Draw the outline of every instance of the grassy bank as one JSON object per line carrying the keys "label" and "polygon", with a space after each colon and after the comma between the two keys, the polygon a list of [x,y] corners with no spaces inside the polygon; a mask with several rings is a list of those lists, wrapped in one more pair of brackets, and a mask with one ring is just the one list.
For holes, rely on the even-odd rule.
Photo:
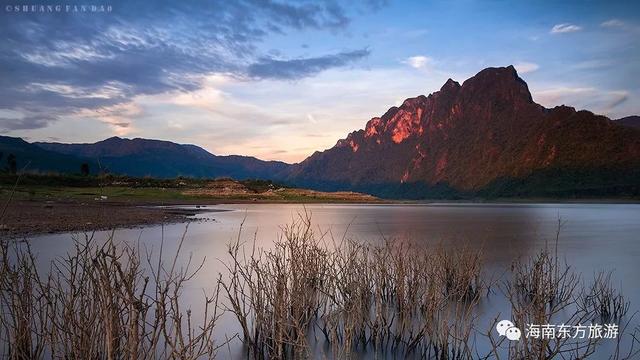
{"label": "grassy bank", "polygon": [[380,200],[368,195],[349,192],[322,192],[288,187],[268,180],[243,180],[239,181],[227,178],[215,179],[203,179],[181,178],[172,179],[140,178],[108,175],[100,176],[48,175],[27,174],[14,175],[3,173],[0,177],[0,199],[6,199],[10,196],[19,200],[38,200],[85,201],[104,200],[129,203],[191,203],[220,202],[250,202],[254,201],[269,202],[375,202]]}

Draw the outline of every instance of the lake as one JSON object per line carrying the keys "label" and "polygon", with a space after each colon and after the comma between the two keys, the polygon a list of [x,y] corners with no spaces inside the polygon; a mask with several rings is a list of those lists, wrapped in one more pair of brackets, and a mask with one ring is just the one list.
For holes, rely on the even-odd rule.
{"label": "lake", "polygon": [[[281,226],[291,223],[298,214],[306,212],[311,215],[314,228],[328,239],[332,236],[338,240],[344,236],[365,242],[380,243],[386,239],[408,240],[420,246],[442,245],[453,248],[465,246],[482,249],[486,269],[500,277],[515,258],[534,255],[546,245],[554,246],[560,222],[558,253],[588,282],[597,271],[613,271],[613,283],[631,303],[631,314],[640,308],[640,204],[437,204],[391,204],[387,205],[317,204],[310,205],[280,204],[213,205],[206,207],[212,211],[198,214],[188,228],[182,251],[183,258],[193,255],[194,260],[206,259],[204,268],[185,290],[186,300],[195,307],[201,299],[203,289],[213,289],[218,272],[225,270],[220,261],[226,261],[227,244],[238,236],[250,246],[255,238],[258,247],[269,248],[281,232]],[[129,242],[141,241],[148,249],[158,250],[163,238],[166,254],[170,254],[185,231],[186,223],[115,231],[116,239]],[[53,234],[34,237],[31,242],[42,267],[56,256],[64,254],[72,245],[71,234]],[[510,308],[507,302],[496,295],[494,299],[483,305],[480,321],[488,322],[500,314],[509,314]],[[230,334],[239,330],[233,319],[225,317],[216,332]],[[222,357],[241,358],[242,350],[237,340]],[[97,232],[96,237],[104,238],[109,232]]]}

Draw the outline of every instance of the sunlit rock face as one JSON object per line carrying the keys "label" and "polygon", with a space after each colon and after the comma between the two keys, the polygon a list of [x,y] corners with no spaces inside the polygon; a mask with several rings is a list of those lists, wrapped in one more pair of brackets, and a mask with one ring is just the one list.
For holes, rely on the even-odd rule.
{"label": "sunlit rock face", "polygon": [[384,115],[370,119],[363,130],[354,131],[330,149],[316,153],[294,167],[289,175],[290,181],[314,184],[330,183],[356,187],[367,184],[423,183],[427,185],[443,184],[462,191],[475,191],[499,179],[524,177],[538,170],[553,168],[596,168],[604,166],[635,166],[640,158],[640,132],[614,123],[605,117],[563,106],[548,109],[534,102],[526,84],[518,75],[514,66],[484,69],[461,85],[450,79],[439,90],[427,96],[420,96],[405,100],[401,106],[390,108]]}

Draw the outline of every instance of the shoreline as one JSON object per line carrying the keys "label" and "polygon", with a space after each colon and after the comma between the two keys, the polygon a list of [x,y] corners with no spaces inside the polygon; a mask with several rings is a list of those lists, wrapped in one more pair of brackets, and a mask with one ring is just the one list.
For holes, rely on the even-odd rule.
{"label": "shoreline", "polygon": [[[202,213],[215,213],[229,210],[213,208],[217,205],[269,204],[315,204],[338,205],[342,204],[361,205],[422,206],[494,206],[549,205],[576,204],[610,205],[640,204],[637,200],[605,199],[560,200],[544,199],[528,199],[485,201],[462,200],[448,201],[444,200],[432,201],[401,201],[397,200],[377,201],[311,201],[307,202],[281,201],[265,199],[255,200],[233,199],[176,199],[168,201],[133,200],[125,201],[106,201],[102,202],[73,200],[43,200],[39,199],[29,200],[14,200],[9,203],[3,217],[0,221],[0,237],[16,239],[48,234],[75,232],[89,232],[128,228],[135,228],[163,224],[183,223],[197,220],[192,217]],[[208,206],[205,208],[180,209],[180,206]]]}
{"label": "shoreline", "polygon": [[180,211],[176,209],[164,209],[156,207],[144,207],[137,204],[113,202],[93,203],[86,202],[68,201],[17,200],[10,203],[0,223],[0,237],[18,239],[47,234],[75,232],[88,232],[127,228],[133,228],[161,224],[181,223],[188,221],[194,211]]}
{"label": "shoreline", "polygon": [[[267,200],[247,200],[237,199],[231,200],[202,198],[203,199],[177,199],[166,201],[136,200],[122,201],[86,201],[66,199],[47,200],[41,199],[28,200],[16,199],[8,203],[4,216],[0,220],[0,238],[8,238],[17,239],[48,234],[75,232],[88,232],[141,227],[164,224],[184,223],[198,220],[191,218],[199,213],[214,213],[228,211],[221,209],[214,209],[213,206],[227,204],[353,204],[384,203],[380,201],[372,202],[348,202],[314,201],[302,202]],[[180,209],[179,206],[207,206],[207,208],[185,209]],[[2,198],[2,203],[8,200]],[[4,204],[0,208],[2,211]]]}

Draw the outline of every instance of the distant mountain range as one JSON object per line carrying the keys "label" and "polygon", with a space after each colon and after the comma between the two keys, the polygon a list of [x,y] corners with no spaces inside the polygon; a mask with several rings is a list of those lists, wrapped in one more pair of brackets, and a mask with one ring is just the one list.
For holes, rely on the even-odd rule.
{"label": "distant mountain range", "polygon": [[514,66],[486,69],[461,84],[450,79],[434,94],[407,99],[400,107],[392,107],[384,115],[369,120],[364,129],[352,132],[330,149],[315,153],[301,163],[291,164],[242,156],[218,156],[194,145],[184,145],[159,140],[111,138],[92,144],[28,143],[18,138],[0,137],[0,152],[16,154],[20,167],[29,161],[31,171],[79,172],[81,162],[89,163],[93,173],[100,170],[135,176],[174,177],[179,176],[202,177],[265,178],[320,190],[353,190],[392,198],[536,197],[640,196],[640,117],[633,116],[614,121],[602,116],[565,106],[548,109],[534,102],[526,84],[518,75]]}
{"label": "distant mountain range", "polygon": [[283,162],[275,161],[265,161],[246,156],[222,156],[214,155],[197,146],[188,144],[177,144],[172,142],[137,138],[133,139],[125,139],[117,137],[113,137],[102,141],[91,144],[33,143],[45,150],[78,157],[99,160],[99,164],[102,169],[113,173],[126,174],[132,176],[147,176],[169,178],[180,176],[195,177],[231,177],[236,179],[259,178],[269,178],[284,171],[289,165]]}
{"label": "distant mountain range", "polygon": [[291,165],[276,161],[263,161],[252,157],[240,156],[216,156],[195,145],[184,145],[166,141],[142,139],[126,139],[114,137],[92,144],[71,144],[36,142],[28,143],[18,138],[0,137],[0,152],[15,154],[20,168],[26,165],[29,172],[79,172],[81,163],[88,163],[92,173],[107,172],[141,177],[146,176],[169,178],[180,176],[191,177],[231,177],[237,179],[260,178],[270,178],[286,169]]}
{"label": "distant mountain range", "polygon": [[617,124],[620,124],[629,127],[637,128],[640,129],[640,116],[630,116],[615,120]]}

